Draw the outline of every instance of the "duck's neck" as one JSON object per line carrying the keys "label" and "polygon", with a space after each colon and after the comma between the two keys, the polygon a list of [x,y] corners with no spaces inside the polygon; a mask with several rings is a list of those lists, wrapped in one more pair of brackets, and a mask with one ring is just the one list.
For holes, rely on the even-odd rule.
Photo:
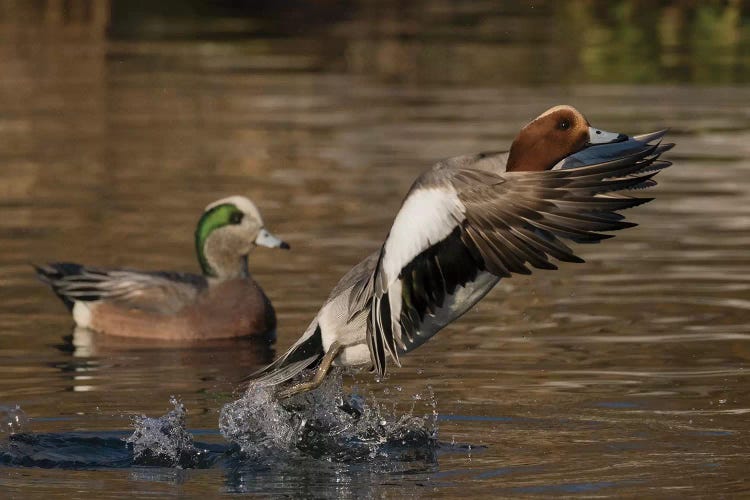
{"label": "duck's neck", "polygon": [[248,254],[237,257],[236,253],[228,253],[219,240],[210,237],[206,242],[202,249],[198,249],[198,258],[204,275],[222,281],[234,279],[246,278],[249,276],[248,263]]}
{"label": "duck's neck", "polygon": [[550,160],[545,155],[545,151],[536,144],[523,130],[514,140],[511,146],[506,166],[506,171],[510,172],[517,171],[542,171],[548,168]]}

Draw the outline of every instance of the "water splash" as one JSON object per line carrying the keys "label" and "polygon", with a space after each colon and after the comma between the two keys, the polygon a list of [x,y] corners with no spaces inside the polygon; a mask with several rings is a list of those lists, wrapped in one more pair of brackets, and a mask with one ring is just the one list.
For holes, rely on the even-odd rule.
{"label": "water splash", "polygon": [[[341,462],[383,460],[387,462],[422,460],[434,461],[434,455],[437,448],[437,415],[434,396],[430,393],[414,399],[411,410],[400,414],[391,397],[381,401],[376,395],[344,394],[340,372],[335,372],[316,390],[279,402],[266,387],[251,386],[241,398],[225,405],[220,412],[219,427],[224,438],[237,445],[246,457],[267,458],[269,453],[290,454]],[[427,407],[427,414],[418,415],[418,405]]]}
{"label": "water splash", "polygon": [[11,435],[30,431],[29,430],[29,420],[27,416],[20,406],[16,405],[14,407],[8,406],[0,406],[0,435]]}
{"label": "water splash", "polygon": [[280,405],[266,387],[259,386],[249,388],[241,398],[222,407],[219,419],[219,430],[225,439],[240,446],[241,451],[250,456],[260,455],[264,450],[273,448],[286,449],[293,445],[295,431],[293,422],[292,413]]}
{"label": "water splash", "polygon": [[134,433],[124,440],[132,446],[135,463],[142,465],[156,465],[178,467],[195,467],[199,465],[202,452],[193,444],[193,436],[187,431],[185,420],[186,411],[183,404],[172,395],[169,400],[173,407],[167,414],[157,418],[153,418],[142,415],[134,418]]}

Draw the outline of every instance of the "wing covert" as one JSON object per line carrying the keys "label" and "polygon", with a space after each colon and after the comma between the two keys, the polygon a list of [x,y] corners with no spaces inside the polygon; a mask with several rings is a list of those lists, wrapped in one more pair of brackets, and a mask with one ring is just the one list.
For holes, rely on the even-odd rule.
{"label": "wing covert", "polygon": [[[531,273],[531,269],[558,269],[552,259],[567,262],[583,262],[563,240],[579,243],[594,243],[613,236],[605,233],[636,226],[618,212],[652,200],[620,193],[654,186],[653,176],[672,163],[657,158],[673,144],[649,144],[642,142],[621,147],[618,155],[602,154],[598,157],[587,150],[586,164],[553,170],[526,172],[499,172],[495,169],[475,168],[463,158],[459,165],[449,168],[443,162],[422,175],[411,189],[380,252],[379,260],[371,279],[370,317],[367,336],[374,368],[380,374],[385,374],[387,354],[397,365],[399,352],[407,352],[417,335],[433,336],[441,325],[428,332],[420,332],[427,318],[455,313],[446,323],[463,313],[486,293],[484,289],[465,294],[470,304],[458,304],[452,295],[458,289],[469,289],[488,272],[498,278]],[[645,137],[660,139],[664,132]],[[490,289],[497,282],[488,281]]]}

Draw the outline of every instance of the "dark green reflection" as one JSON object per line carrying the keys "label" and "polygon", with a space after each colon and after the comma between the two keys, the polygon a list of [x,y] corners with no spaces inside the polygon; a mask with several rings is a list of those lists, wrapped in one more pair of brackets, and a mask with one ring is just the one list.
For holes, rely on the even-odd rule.
{"label": "dark green reflection", "polygon": [[[0,17],[10,25],[41,25],[50,35],[77,26],[106,41],[175,41],[206,44],[205,57],[214,57],[217,49],[243,56],[251,70],[263,57],[286,54],[305,59],[305,67],[324,72],[331,71],[359,74],[383,81],[412,84],[464,85],[470,83],[521,85],[598,83],[651,84],[736,84],[750,81],[750,2],[745,0],[663,1],[627,0],[530,1],[410,0],[325,0],[317,1],[293,0],[215,1],[75,0],[42,2],[3,2]],[[208,65],[197,59],[194,63],[203,72]]]}

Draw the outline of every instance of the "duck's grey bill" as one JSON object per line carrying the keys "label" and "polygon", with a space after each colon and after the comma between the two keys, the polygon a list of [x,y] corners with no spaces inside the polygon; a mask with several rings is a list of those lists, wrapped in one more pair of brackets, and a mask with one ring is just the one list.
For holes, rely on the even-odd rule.
{"label": "duck's grey bill", "polygon": [[632,154],[643,150],[649,143],[660,141],[666,133],[666,129],[661,131],[629,137],[620,141],[590,146],[565,158],[556,165],[553,170],[572,168],[600,163]]}
{"label": "duck's grey bill", "polygon": [[265,229],[261,229],[255,241],[256,245],[263,246],[271,248],[277,248],[288,249],[290,248],[289,244],[278,238]]}
{"label": "duck's grey bill", "polygon": [[589,144],[591,145],[613,143],[617,142],[621,142],[628,139],[626,135],[612,132],[608,132],[603,130],[597,129],[593,127],[589,127]]}

